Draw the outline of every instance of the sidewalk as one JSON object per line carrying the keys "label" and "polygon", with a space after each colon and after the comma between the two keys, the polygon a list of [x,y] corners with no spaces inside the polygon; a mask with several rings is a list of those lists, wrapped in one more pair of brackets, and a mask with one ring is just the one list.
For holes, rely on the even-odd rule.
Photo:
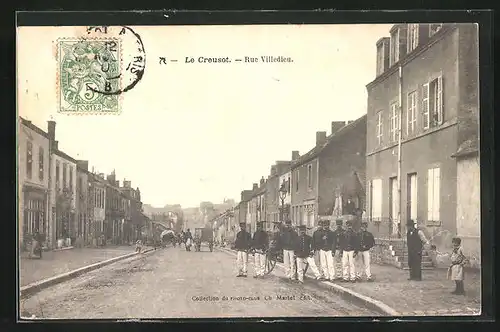
{"label": "sidewalk", "polygon": [[375,278],[374,282],[361,281],[356,283],[340,282],[336,283],[361,294],[382,302],[404,315],[467,315],[480,314],[481,306],[480,294],[481,290],[481,284],[480,272],[465,271],[465,282],[466,296],[461,296],[449,294],[454,290],[454,281],[446,279],[447,269],[422,270],[422,281],[408,281],[409,271],[390,266],[371,264],[371,272]]}
{"label": "sidewalk", "polygon": [[103,248],[77,248],[59,251],[53,251],[43,252],[43,259],[31,259],[21,256],[19,264],[20,286],[24,286],[34,282],[64,273],[92,264],[109,259],[131,253],[135,251],[135,246],[110,246]]}

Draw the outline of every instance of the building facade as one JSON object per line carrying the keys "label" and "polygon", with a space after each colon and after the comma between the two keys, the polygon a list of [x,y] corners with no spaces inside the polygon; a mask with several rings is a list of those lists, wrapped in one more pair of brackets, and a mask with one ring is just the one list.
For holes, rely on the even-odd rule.
{"label": "building facade", "polygon": [[89,229],[88,233],[87,244],[94,246],[100,245],[99,240],[105,234],[106,202],[107,202],[106,195],[106,181],[102,173],[97,174],[93,173],[88,174],[89,184],[89,188],[88,192],[89,198],[88,202],[90,211],[89,212]]}
{"label": "building facade", "polygon": [[18,130],[18,218],[19,243],[20,248],[27,249],[26,244],[30,242],[33,234],[37,231],[44,238],[46,238],[48,227],[48,198],[49,184],[50,142],[48,134],[36,126],[26,119],[20,118]]}
{"label": "building facade", "polygon": [[332,134],[328,136],[323,132],[316,132],[316,146],[303,156],[299,156],[297,151],[292,152],[291,181],[291,215],[293,223],[297,225],[305,225],[310,228],[316,227],[319,220],[324,219],[331,220],[336,202],[341,202],[340,215],[344,215],[344,207],[348,197],[353,200],[357,208],[363,207],[364,193],[360,178],[364,178],[365,168],[366,134],[366,115],[356,120],[347,122],[341,121],[332,121]]}
{"label": "building facade", "polygon": [[461,145],[477,130],[478,116],[478,28],[472,24],[397,24],[390,30],[390,37],[382,38],[377,45],[377,77],[367,85],[368,97],[367,151],[366,172],[369,196],[367,214],[370,220],[388,225],[385,236],[399,237],[406,232],[406,220],[414,219],[438,247],[451,245],[451,237],[457,233],[457,222],[461,217],[457,205],[457,178],[458,168],[457,161],[453,156]]}
{"label": "building facade", "polygon": [[104,228],[106,241],[110,243],[118,243],[122,233],[122,226],[124,222],[125,213],[124,204],[124,196],[119,187],[119,180],[116,180],[116,175],[114,171],[106,177],[106,200],[105,213],[106,215]]}
{"label": "building facade", "polygon": [[76,192],[76,215],[74,228],[76,229],[76,236],[78,240],[84,243],[88,243],[89,235],[89,226],[90,220],[89,216],[90,212],[89,199],[89,180],[88,161],[84,160],[77,160],[77,167],[76,171],[77,175]]}
{"label": "building facade", "polygon": [[[276,164],[271,167],[271,171],[266,183],[266,229],[272,230],[274,222],[278,222],[282,219],[288,219],[289,217],[290,204],[291,200],[290,183],[290,161],[277,161]],[[280,193],[282,185],[287,190],[285,195]],[[281,214],[283,209],[283,217]]]}

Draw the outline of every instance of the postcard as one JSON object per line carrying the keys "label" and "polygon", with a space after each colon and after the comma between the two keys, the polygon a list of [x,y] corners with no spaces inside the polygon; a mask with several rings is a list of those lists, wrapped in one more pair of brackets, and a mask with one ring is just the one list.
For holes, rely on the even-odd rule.
{"label": "postcard", "polygon": [[425,23],[349,24],[156,25],[102,26],[18,26],[17,36],[19,317],[22,321],[61,319],[110,319],[115,320],[203,318],[374,317],[477,315],[481,314],[481,274],[479,120],[479,47],[478,24]]}

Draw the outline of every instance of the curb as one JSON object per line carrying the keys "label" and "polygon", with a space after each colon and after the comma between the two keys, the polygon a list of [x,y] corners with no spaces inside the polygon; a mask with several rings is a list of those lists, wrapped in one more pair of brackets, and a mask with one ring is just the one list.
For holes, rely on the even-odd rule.
{"label": "curb", "polygon": [[[382,302],[361,294],[356,292],[352,290],[341,286],[328,281],[318,281],[317,284],[321,287],[329,290],[340,295],[345,298],[359,302],[361,302],[368,308],[375,311],[380,313],[386,316],[401,316],[401,313],[390,307]],[[223,248],[218,249],[230,254],[235,254],[235,252],[229,249]],[[276,266],[283,270],[285,269],[284,265],[277,263]]]}
{"label": "curb", "polygon": [[80,268],[58,275],[29,284],[20,288],[20,297],[25,298],[51,286],[58,284],[86,273],[116,262],[122,260],[138,255],[143,254],[154,251],[154,248],[148,248],[141,253],[135,252],[116,257],[89,265]]}

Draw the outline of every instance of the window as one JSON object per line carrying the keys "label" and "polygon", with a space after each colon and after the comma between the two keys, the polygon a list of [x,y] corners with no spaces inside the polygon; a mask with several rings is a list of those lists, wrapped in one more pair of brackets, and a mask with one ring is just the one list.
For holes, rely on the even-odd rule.
{"label": "window", "polygon": [[442,23],[437,23],[439,24],[433,23],[435,24],[429,24],[429,37],[431,37],[435,34],[441,29],[443,25]]}
{"label": "window", "polygon": [[427,183],[428,187],[428,198],[427,196],[428,207],[427,220],[430,222],[440,222],[440,168],[433,168],[428,170],[428,179]]}
{"label": "window", "polygon": [[310,187],[310,190],[313,186],[312,168],[312,164],[309,164],[307,167],[308,186],[309,189]]}
{"label": "window", "polygon": [[376,72],[377,76],[383,73],[384,71],[384,48],[382,43],[377,46],[377,53]]}
{"label": "window", "polygon": [[44,151],[43,147],[39,147],[38,159],[39,163],[38,162],[39,174],[39,180],[42,181],[43,181],[44,177]]}
{"label": "window", "polygon": [[412,51],[418,46],[419,40],[419,25],[417,24],[409,24],[408,27],[408,34],[407,51],[408,53]]}
{"label": "window", "polygon": [[299,170],[297,169],[295,173],[295,187],[297,193],[299,189]]}
{"label": "window", "polygon": [[57,159],[56,161],[56,167],[55,174],[56,172],[55,177],[56,189],[59,189],[60,177],[60,163]]}
{"label": "window", "polygon": [[399,118],[400,116],[398,104],[397,102],[390,104],[390,136],[392,141],[394,142],[398,140],[399,134]]}
{"label": "window", "polygon": [[390,40],[390,66],[391,66],[399,61],[399,29],[397,29],[391,33]]}
{"label": "window", "polygon": [[382,215],[382,180],[380,179],[373,179],[371,182],[371,216],[374,219],[381,219]]}
{"label": "window", "polygon": [[377,114],[377,118],[376,135],[378,144],[379,146],[382,142],[383,130],[382,111],[379,111]]}
{"label": "window", "polygon": [[407,192],[407,209],[408,207],[407,215],[409,218],[413,220],[417,220],[418,198],[418,193],[417,174],[415,173],[411,173],[413,174],[408,174],[407,187],[408,185]]}
{"label": "window", "polygon": [[67,164],[65,163],[63,163],[63,171],[62,169],[63,175],[62,173],[63,181],[62,179],[63,183],[63,188],[66,188],[67,182],[66,183],[67,176],[66,178],[67,174],[66,175],[67,171]]}
{"label": "window", "polygon": [[73,184],[73,168],[70,164],[69,169],[69,187],[72,192]]}
{"label": "window", "polygon": [[26,175],[28,179],[31,179],[32,177],[32,171],[33,153],[33,146],[32,142],[28,141],[27,144],[27,150],[26,169]]}
{"label": "window", "polygon": [[428,83],[424,84],[423,89],[423,115],[424,129],[428,129],[442,124],[443,122],[443,100],[442,77],[440,76]]}
{"label": "window", "polygon": [[416,128],[417,112],[417,91],[413,91],[408,94],[407,99],[407,133],[408,135],[413,134]]}

